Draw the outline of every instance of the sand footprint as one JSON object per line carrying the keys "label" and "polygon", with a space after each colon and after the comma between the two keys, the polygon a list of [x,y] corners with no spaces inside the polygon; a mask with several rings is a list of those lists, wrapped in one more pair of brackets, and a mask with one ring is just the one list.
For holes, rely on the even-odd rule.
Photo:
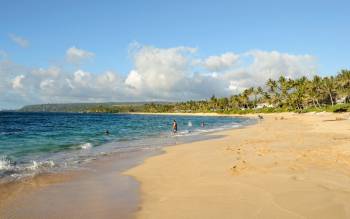
{"label": "sand footprint", "polygon": [[245,162],[245,160],[241,160],[243,161],[239,162],[231,167],[230,169],[232,172],[232,173],[236,175],[236,174],[240,174],[243,171],[249,168],[248,167],[246,160]]}

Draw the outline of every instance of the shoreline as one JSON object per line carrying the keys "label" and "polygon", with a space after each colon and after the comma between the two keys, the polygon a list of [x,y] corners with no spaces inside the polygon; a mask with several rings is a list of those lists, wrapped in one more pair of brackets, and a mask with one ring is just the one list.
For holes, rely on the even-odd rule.
{"label": "shoreline", "polygon": [[[224,117],[237,117],[250,118],[254,119],[258,117],[258,115],[269,115],[269,113],[256,113],[238,114],[229,114],[212,112],[208,113],[204,113],[200,112],[196,113],[191,112],[189,113],[181,112],[173,113],[169,112],[159,113],[139,112],[130,112],[126,113],[119,113],[122,114],[141,115],[166,115],[185,116],[205,116]],[[273,114],[280,114],[278,113],[270,113]]]}
{"label": "shoreline", "polygon": [[13,182],[0,185],[0,218],[88,218],[115,218],[126,219],[131,218],[139,203],[139,183],[131,177],[123,175],[122,172],[140,164],[145,158],[162,153],[158,148],[153,150],[145,151],[140,150],[124,152],[102,157],[88,164],[82,169],[65,171],[58,173],[45,173],[24,180],[19,182]]}
{"label": "shoreline", "polygon": [[188,116],[229,116],[231,115],[236,117],[240,114],[221,114],[213,112],[214,113],[190,113],[178,112],[174,113],[168,112],[161,113],[159,112],[155,113],[145,112],[129,112],[125,113],[121,113],[119,114],[124,114],[141,115],[171,115]]}
{"label": "shoreline", "polygon": [[[213,124],[205,127],[199,127],[199,122],[195,122],[192,128],[192,124],[182,121],[181,129],[176,136],[182,138],[185,136],[196,136],[201,133],[210,132],[229,128],[229,122],[236,116],[231,116],[220,119],[215,119],[220,117],[215,114],[205,115],[187,114],[186,116],[178,115],[165,114],[169,116],[164,120],[162,116],[148,117],[163,120],[160,124],[147,124],[140,130],[127,130],[130,126],[126,124],[125,132],[123,125],[115,124],[104,126],[102,125],[97,129],[106,130],[110,129],[111,135],[103,133],[97,130],[87,131],[79,134],[88,136],[79,140],[68,142],[76,136],[67,132],[67,136],[60,136],[65,139],[58,140],[54,139],[55,143],[50,142],[50,137],[48,144],[56,144],[52,146],[62,145],[68,149],[61,149],[56,147],[55,153],[43,153],[39,152],[37,156],[34,152],[27,155],[17,157],[15,156],[11,157],[10,153],[6,153],[0,160],[0,184],[3,183],[27,177],[31,177],[36,174],[47,170],[50,172],[60,172],[68,170],[71,168],[80,167],[81,163],[88,162],[98,156],[117,152],[125,149],[126,150],[139,147],[159,147],[165,145],[173,144],[174,142],[171,137],[171,124],[168,123],[172,117],[180,116],[179,120],[193,120],[185,117],[187,116],[194,116],[194,120],[202,120],[199,116],[206,116],[206,119],[213,121]],[[36,145],[37,143],[43,148],[47,138],[44,137],[37,142],[29,142],[28,145]],[[22,146],[17,149],[15,145],[22,145],[13,143],[15,150],[21,151]],[[120,135],[118,129],[121,129],[120,133],[124,133],[129,132],[127,136]],[[169,140],[159,140],[160,135]],[[139,119],[139,116],[134,116],[131,121]],[[60,144],[61,141],[66,142],[68,141],[67,145]],[[121,118],[125,117],[130,118],[124,113]],[[215,121],[226,121],[220,124]],[[147,131],[148,125],[152,131]],[[10,144],[17,141],[11,140]],[[109,115],[117,118],[119,116]],[[135,124],[138,128],[142,126]],[[93,124],[99,124],[97,121]],[[235,117],[240,118],[244,119],[244,117]]]}
{"label": "shoreline", "polygon": [[222,138],[162,148],[166,152],[160,155],[147,158],[142,164],[128,170],[124,174],[135,177],[141,184],[141,203],[140,210],[136,213],[135,218],[282,218],[350,218],[350,151],[348,147],[350,143],[350,114],[318,113],[297,114],[293,113],[280,113],[278,114],[262,114],[265,118],[262,122],[239,129],[219,132],[226,136]]}
{"label": "shoreline", "polygon": [[[263,203],[271,204],[276,207],[276,203],[266,199],[272,191],[265,191],[264,185],[255,184],[250,187],[245,185],[259,180],[267,184],[283,180],[301,182],[306,178],[305,169],[311,167],[297,165],[287,168],[282,162],[290,162],[290,157],[296,155],[303,157],[296,149],[288,151],[280,152],[275,148],[269,146],[273,141],[265,139],[264,134],[271,135],[270,131],[275,131],[276,137],[280,138],[283,132],[289,133],[290,129],[282,129],[285,125],[295,128],[298,122],[308,121],[299,128],[298,135],[304,129],[312,128],[319,132],[337,131],[339,123],[345,123],[350,120],[340,120],[339,118],[350,118],[350,114],[318,113],[299,114],[293,113],[280,113],[278,114],[262,114],[265,119],[254,124],[222,131],[214,132],[208,135],[220,135],[221,137],[162,147],[152,154],[144,156],[131,165],[124,165],[124,169],[120,169],[118,156],[114,156],[103,158],[102,162],[95,164],[99,167],[86,175],[75,175],[40,177],[29,184],[33,191],[27,188],[20,188],[19,199],[26,197],[24,201],[15,202],[0,210],[0,215],[18,218],[37,218],[34,216],[50,215],[50,218],[60,218],[64,216],[72,216],[90,218],[110,218],[112,214],[114,218],[211,218],[215,216],[222,218],[232,218],[232,214],[238,218],[253,218],[252,214],[246,214],[257,208],[265,209],[260,218],[270,218],[274,216],[294,218],[301,218],[300,214],[291,213],[285,214],[284,206],[277,205],[277,209],[270,206],[259,206]],[[57,206],[43,205],[49,210],[43,211],[40,203],[47,199],[52,204],[56,202],[50,199],[51,195],[56,195],[59,200],[67,202],[76,199],[77,205],[88,209],[88,213],[79,214],[74,208],[70,208],[60,202],[57,209],[49,209]],[[311,172],[316,178],[317,183],[326,188],[335,186],[318,182],[320,178],[328,178],[319,166]],[[330,173],[331,176],[347,185],[348,176],[338,169]],[[333,136],[329,135],[324,139],[333,138],[341,142],[350,142],[350,136],[343,133],[337,133]],[[308,151],[304,148],[302,153],[320,153],[327,158],[327,154],[323,150]],[[279,177],[263,175],[274,169],[281,169],[276,173]],[[275,157],[278,153],[288,159],[275,162]],[[263,158],[258,165],[251,161],[252,157]],[[338,152],[332,156],[343,156],[344,148],[339,148]],[[234,199],[237,195],[247,200],[242,202]],[[343,192],[350,188],[349,184],[344,191],[344,186],[337,189]],[[319,126],[326,122],[332,128]],[[78,191],[80,204],[74,195]],[[277,126],[275,128],[267,127],[266,123]],[[284,188],[277,186],[279,192],[284,192]],[[125,198],[125,202],[118,202],[121,196]],[[295,141],[294,136],[289,136],[288,140]],[[255,114],[243,117],[256,118]],[[345,132],[350,130],[350,126],[345,126]],[[259,198],[258,202],[253,198],[257,194]],[[283,200],[291,205],[295,202]],[[117,206],[120,211],[126,210],[118,215]],[[106,207],[112,203],[114,208]],[[109,196],[110,192],[114,192],[114,196]],[[35,204],[27,206],[23,205],[28,203]],[[237,160],[237,152],[241,158]],[[307,189],[313,184],[309,182]],[[223,176],[226,184],[221,181]],[[255,148],[245,148],[250,145]],[[12,205],[18,203],[20,207]],[[193,205],[193,209],[186,208]],[[303,173],[297,172],[303,169]],[[264,145],[257,145],[259,142]]]}
{"label": "shoreline", "polygon": [[[72,217],[97,218],[110,218],[113,212],[113,218],[131,218],[139,205],[139,184],[137,180],[132,177],[124,175],[123,172],[130,168],[139,165],[146,158],[163,153],[164,152],[157,147],[149,151],[139,150],[135,152],[130,151],[122,152],[107,156],[103,156],[85,166],[84,169],[74,170],[67,170],[63,172],[55,173],[47,173],[43,174],[17,182],[12,182],[0,185],[0,194],[2,194],[2,198],[0,198],[0,217],[31,218],[35,218],[50,215],[50,218]],[[80,208],[90,208],[86,213],[80,213],[71,208],[64,202],[73,202]],[[191,142],[204,141],[209,138],[216,138],[212,135],[205,134],[200,138],[193,137]],[[113,193],[118,194],[111,198],[104,198]],[[214,135],[221,131],[212,131]],[[50,206],[45,202],[51,202]],[[114,203],[120,203],[114,207]],[[76,193],[76,197],[71,195]],[[101,212],[103,208],[106,212]],[[124,198],[118,197],[123,196]]]}

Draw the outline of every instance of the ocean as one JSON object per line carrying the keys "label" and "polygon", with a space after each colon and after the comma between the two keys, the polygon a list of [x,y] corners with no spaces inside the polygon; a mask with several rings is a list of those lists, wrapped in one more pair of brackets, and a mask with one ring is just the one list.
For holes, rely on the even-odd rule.
{"label": "ocean", "polygon": [[[85,163],[95,160],[99,157],[114,153],[138,150],[150,150],[164,146],[210,138],[207,134],[215,131],[236,128],[252,123],[251,119],[238,117],[218,116],[145,115],[123,114],[92,114],[70,113],[32,113],[0,112],[0,181],[14,180],[44,172],[55,172],[70,169],[82,168]],[[174,135],[171,129],[174,118],[178,124],[178,132]]]}

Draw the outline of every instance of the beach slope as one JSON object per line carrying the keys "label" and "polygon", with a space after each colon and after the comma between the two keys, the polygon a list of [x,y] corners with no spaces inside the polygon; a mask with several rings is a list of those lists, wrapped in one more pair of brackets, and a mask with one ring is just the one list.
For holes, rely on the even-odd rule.
{"label": "beach slope", "polygon": [[350,218],[350,114],[311,113],[299,115],[283,113],[279,114],[264,115],[264,119],[255,125],[213,134],[224,136],[215,139],[173,146],[165,148],[165,153],[148,159],[141,165],[129,170],[124,173],[133,176],[141,183],[141,206],[136,214],[136,218],[222,218]]}

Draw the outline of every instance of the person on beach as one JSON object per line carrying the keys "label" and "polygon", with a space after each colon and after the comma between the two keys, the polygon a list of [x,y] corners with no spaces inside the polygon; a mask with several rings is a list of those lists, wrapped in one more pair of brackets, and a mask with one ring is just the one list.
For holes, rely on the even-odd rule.
{"label": "person on beach", "polygon": [[173,132],[174,133],[178,132],[177,131],[177,124],[176,120],[173,120],[173,126],[172,124]]}

